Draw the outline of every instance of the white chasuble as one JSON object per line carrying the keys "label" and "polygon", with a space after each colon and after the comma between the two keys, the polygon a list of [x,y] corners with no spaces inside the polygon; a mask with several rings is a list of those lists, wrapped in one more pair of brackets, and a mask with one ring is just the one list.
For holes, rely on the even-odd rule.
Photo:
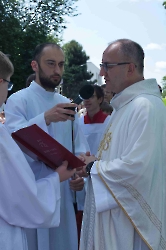
{"label": "white chasuble", "polygon": [[[70,102],[68,99],[57,93],[45,91],[40,85],[33,81],[29,87],[14,94],[8,99],[5,111],[8,129],[12,132],[21,128],[32,124],[36,124],[39,126],[69,150],[72,151],[72,128],[71,121],[52,123],[48,126],[45,125],[44,112],[50,109],[59,103],[65,103]],[[32,231],[31,229],[27,231],[29,250],[77,250],[78,245],[77,236],[76,220],[73,205],[73,194],[69,187],[69,182],[68,180],[61,183],[61,197],[60,226],[56,228],[46,229],[40,229]],[[76,115],[74,123],[75,149],[75,153],[78,155],[83,152],[89,151],[88,145],[84,136],[78,128],[78,119]],[[27,157],[37,180],[53,172],[50,168],[48,168],[41,162],[32,160],[31,158]]]}
{"label": "white chasuble", "polygon": [[101,141],[97,156],[99,160],[94,163],[91,172],[91,177],[89,180],[87,194],[85,202],[82,232],[80,246],[80,250],[145,250],[149,249],[158,250],[162,250],[166,249],[166,109],[162,102],[157,84],[155,79],[141,81],[136,83],[127,88],[113,98],[111,104],[114,110],[104,136]]}

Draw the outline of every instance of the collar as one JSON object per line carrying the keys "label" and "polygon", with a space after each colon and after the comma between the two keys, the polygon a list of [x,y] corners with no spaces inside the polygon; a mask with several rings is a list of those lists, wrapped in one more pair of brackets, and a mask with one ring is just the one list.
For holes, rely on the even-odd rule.
{"label": "collar", "polygon": [[148,80],[143,80],[135,83],[114,96],[111,101],[111,105],[116,111],[124,106],[130,102],[135,98],[140,95],[144,94],[153,95],[161,99],[161,97],[159,89],[157,83],[155,79],[146,79]]}
{"label": "collar", "polygon": [[39,94],[39,95],[44,97],[44,98],[48,100],[52,100],[54,97],[56,93],[56,91],[52,92],[46,91],[44,88],[34,81],[33,80],[28,88],[30,89],[37,94]]}
{"label": "collar", "polygon": [[84,117],[84,124],[88,124],[99,123],[104,123],[105,120],[108,115],[102,112],[102,110],[101,110],[95,114],[92,119],[89,117],[88,112]]}

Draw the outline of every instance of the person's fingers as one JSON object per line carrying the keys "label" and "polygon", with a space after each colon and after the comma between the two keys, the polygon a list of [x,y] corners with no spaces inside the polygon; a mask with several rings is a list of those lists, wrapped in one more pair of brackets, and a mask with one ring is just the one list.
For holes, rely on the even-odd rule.
{"label": "person's fingers", "polygon": [[74,176],[76,172],[76,168],[68,171],[72,172],[71,173],[71,176]]}
{"label": "person's fingers", "polygon": [[85,160],[86,159],[82,156],[78,156],[77,158],[81,160],[83,163]]}
{"label": "person's fingers", "polygon": [[77,179],[77,181],[75,180],[71,180],[70,183],[70,188],[75,191],[81,191],[83,189],[84,185],[84,179],[83,178],[79,178],[79,182]]}
{"label": "person's fingers", "polygon": [[90,156],[90,152],[88,150],[85,155],[88,156]]}
{"label": "person's fingers", "polygon": [[60,103],[55,106],[63,108],[67,107],[71,107],[74,108],[78,107],[78,105],[74,103]]}
{"label": "person's fingers", "polygon": [[77,172],[83,170],[83,166],[82,167],[78,167],[76,170],[76,175],[77,173]]}
{"label": "person's fingers", "polygon": [[83,178],[78,176],[74,179],[70,180],[70,184],[71,183],[74,185],[79,185],[79,183],[83,183]]}
{"label": "person's fingers", "polygon": [[63,165],[67,167],[68,165],[68,161],[66,160],[62,162],[62,166]]}

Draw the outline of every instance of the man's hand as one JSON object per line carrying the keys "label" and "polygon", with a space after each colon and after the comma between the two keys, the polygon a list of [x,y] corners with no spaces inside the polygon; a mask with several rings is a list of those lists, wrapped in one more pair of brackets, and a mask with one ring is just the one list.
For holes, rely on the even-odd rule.
{"label": "man's hand", "polygon": [[[81,154],[78,158],[81,160],[87,165],[87,164],[96,160],[98,160],[94,155],[90,155],[90,152],[86,152],[86,154]],[[82,177],[88,177],[88,175],[86,171],[86,166],[83,166],[82,170],[78,171],[77,172],[78,175]]]}
{"label": "man's hand", "polygon": [[74,191],[81,191],[83,189],[84,185],[84,180],[81,176],[80,178],[76,173],[75,178],[75,179],[70,180],[70,188]]}
{"label": "man's hand", "polygon": [[[47,125],[48,125],[52,122],[57,122],[61,121],[74,120],[74,116],[76,113],[75,111],[68,109],[64,109],[67,108],[71,108],[75,109],[77,106],[77,104],[71,103],[60,103],[58,104],[52,108],[48,110],[44,113],[44,117]],[[72,116],[70,115],[74,115]]]}
{"label": "man's hand", "polygon": [[57,172],[59,174],[60,182],[64,181],[68,179],[73,176],[76,172],[76,169],[69,170],[67,169],[68,163],[67,161],[64,161],[61,166],[60,166],[54,171]]}

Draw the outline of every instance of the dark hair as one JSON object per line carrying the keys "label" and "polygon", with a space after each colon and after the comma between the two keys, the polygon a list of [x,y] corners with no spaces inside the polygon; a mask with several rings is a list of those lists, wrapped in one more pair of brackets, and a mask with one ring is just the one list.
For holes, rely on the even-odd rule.
{"label": "dark hair", "polygon": [[111,114],[113,110],[112,106],[107,102],[105,101],[103,101],[100,107],[102,111],[107,113]]}
{"label": "dark hair", "polygon": [[100,87],[102,86],[96,85],[92,85],[96,94],[97,98],[97,99],[102,98],[102,102],[99,104],[101,105],[104,99],[104,92],[102,88]]}
{"label": "dark hair", "polygon": [[120,44],[119,51],[120,54],[123,55],[124,58],[122,59],[133,62],[137,67],[138,72],[142,74],[143,74],[144,64],[144,58],[145,56],[143,48],[137,43],[131,40],[127,39],[119,39],[110,43],[110,45],[116,44]]}
{"label": "dark hair", "polygon": [[101,87],[103,89],[107,88],[106,87],[106,84],[102,84]]}
{"label": "dark hair", "polygon": [[32,81],[35,80],[36,74],[34,73],[30,75],[29,75],[27,79],[26,80],[26,87],[29,87]]}
{"label": "dark hair", "polygon": [[39,62],[40,59],[44,48],[46,47],[50,47],[48,46],[52,47],[56,47],[57,49],[61,49],[62,50],[60,46],[58,44],[54,43],[44,43],[37,45],[34,52],[33,59],[34,60],[38,62]]}

